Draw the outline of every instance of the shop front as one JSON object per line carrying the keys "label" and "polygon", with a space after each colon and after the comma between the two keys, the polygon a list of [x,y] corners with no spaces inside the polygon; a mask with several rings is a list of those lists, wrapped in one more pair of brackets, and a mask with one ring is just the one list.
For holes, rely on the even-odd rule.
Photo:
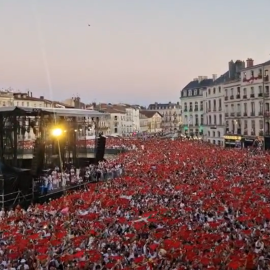
{"label": "shop front", "polygon": [[242,136],[238,135],[225,135],[224,138],[224,144],[226,148],[243,148],[244,144],[243,146],[243,140]]}

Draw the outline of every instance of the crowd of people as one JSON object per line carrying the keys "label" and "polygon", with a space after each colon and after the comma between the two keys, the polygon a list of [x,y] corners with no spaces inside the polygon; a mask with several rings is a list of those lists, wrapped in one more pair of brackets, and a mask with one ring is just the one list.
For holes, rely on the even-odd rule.
{"label": "crowd of people", "polygon": [[100,181],[108,180],[113,179],[122,175],[123,171],[122,164],[118,164],[113,160],[109,160],[105,162],[99,162],[99,164],[90,164],[87,166],[79,168],[71,164],[65,164],[63,171],[57,166],[52,169],[49,169],[44,172],[39,182],[38,181],[40,192],[46,194],[49,192],[51,192],[71,186],[78,185],[84,183]]}
{"label": "crowd of people", "polygon": [[251,156],[244,150],[226,149],[194,141],[174,140],[154,138],[134,141],[136,150],[119,155],[115,162],[123,165],[126,174],[113,180],[90,184],[82,191],[76,191],[42,205],[32,205],[26,210],[17,207],[14,211],[1,211],[0,261],[3,269],[28,269],[32,270],[53,269],[102,269],[121,270],[119,269],[162,270],[244,269],[257,270],[270,269],[270,172],[269,168],[270,156],[266,153]]}

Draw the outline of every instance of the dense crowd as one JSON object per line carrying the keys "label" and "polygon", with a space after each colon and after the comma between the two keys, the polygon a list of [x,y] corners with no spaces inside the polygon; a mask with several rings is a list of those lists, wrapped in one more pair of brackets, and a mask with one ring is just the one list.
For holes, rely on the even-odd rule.
{"label": "dense crowd", "polygon": [[91,269],[95,270],[102,269],[178,270],[229,269],[255,269],[259,270],[270,269],[270,177],[269,164],[270,158],[269,154],[251,155],[244,150],[225,149],[192,141],[176,141],[158,138],[133,142],[138,150],[120,155],[115,162],[124,165],[125,175],[114,180],[91,184],[83,191],[77,191],[43,205],[33,205],[25,211],[19,207],[9,212],[1,211],[1,225],[0,258],[4,269]]}
{"label": "dense crowd", "polygon": [[71,164],[66,164],[62,170],[57,166],[52,169],[46,170],[41,177],[39,182],[38,182],[41,193],[45,193],[65,188],[65,187],[77,185],[83,183],[101,181],[113,179],[122,175],[123,171],[122,164],[118,164],[113,160],[109,160],[105,162],[99,162],[99,164],[90,164],[84,167],[77,167]]}

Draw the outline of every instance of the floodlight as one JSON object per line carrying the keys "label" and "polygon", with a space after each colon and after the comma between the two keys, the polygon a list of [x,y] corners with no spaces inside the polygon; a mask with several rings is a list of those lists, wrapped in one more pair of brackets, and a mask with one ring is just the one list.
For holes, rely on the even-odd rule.
{"label": "floodlight", "polygon": [[63,131],[61,130],[63,129],[57,128],[56,128],[52,130],[52,134],[54,137],[58,137],[61,136]]}

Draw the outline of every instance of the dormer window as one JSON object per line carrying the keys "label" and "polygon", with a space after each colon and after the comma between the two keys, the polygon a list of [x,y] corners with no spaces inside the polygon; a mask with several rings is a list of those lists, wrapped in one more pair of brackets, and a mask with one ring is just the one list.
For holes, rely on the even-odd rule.
{"label": "dormer window", "polygon": [[251,70],[251,77],[254,77],[254,72],[255,71]]}
{"label": "dormer window", "polygon": [[192,90],[189,90],[188,95],[191,96],[192,96]]}

